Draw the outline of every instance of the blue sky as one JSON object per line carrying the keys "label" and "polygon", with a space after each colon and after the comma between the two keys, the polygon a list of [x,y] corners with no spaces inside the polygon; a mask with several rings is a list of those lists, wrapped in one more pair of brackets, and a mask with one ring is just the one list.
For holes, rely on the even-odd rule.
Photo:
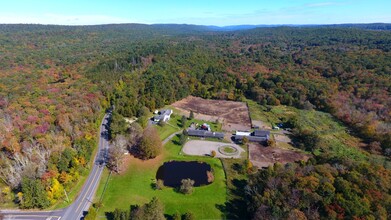
{"label": "blue sky", "polygon": [[351,23],[367,23],[378,22],[391,23],[391,0],[306,0],[196,0],[192,1],[180,0],[93,0],[3,0],[0,5],[0,23],[30,23],[76,25],[83,25],[117,23],[144,23],[148,24],[159,23],[180,23],[223,26],[228,25],[251,24],[328,24]]}

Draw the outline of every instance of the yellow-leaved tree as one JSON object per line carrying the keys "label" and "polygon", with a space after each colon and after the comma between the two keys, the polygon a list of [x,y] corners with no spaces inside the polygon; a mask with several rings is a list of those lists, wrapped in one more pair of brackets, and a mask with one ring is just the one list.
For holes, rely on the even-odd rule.
{"label": "yellow-leaved tree", "polygon": [[53,204],[56,202],[56,201],[64,196],[64,188],[62,184],[55,178],[52,178],[51,183],[51,184],[47,189],[48,197],[52,205]]}

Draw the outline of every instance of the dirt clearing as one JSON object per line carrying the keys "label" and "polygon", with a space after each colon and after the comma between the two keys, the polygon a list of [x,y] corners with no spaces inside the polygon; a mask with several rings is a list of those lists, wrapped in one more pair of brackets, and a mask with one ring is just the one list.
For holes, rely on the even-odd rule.
{"label": "dirt clearing", "polygon": [[284,134],[280,134],[274,133],[273,135],[275,139],[276,142],[278,142],[291,143],[291,139],[286,135]]}
{"label": "dirt clearing", "polygon": [[277,147],[265,147],[261,145],[252,143],[250,144],[249,145],[249,158],[253,165],[259,168],[266,167],[270,166],[277,162],[284,164],[287,163],[302,160],[307,161],[310,157],[310,155],[304,154],[298,151],[282,149]]}
{"label": "dirt clearing", "polygon": [[247,105],[243,102],[239,102],[219,100],[211,100],[199,98],[199,97],[190,96],[186,98],[176,102],[171,105],[176,108],[186,115],[189,115],[190,111],[194,111],[194,117],[200,120],[211,121],[220,121],[223,125],[222,129],[226,131],[245,130],[251,129],[251,122]]}
{"label": "dirt clearing", "polygon": [[266,123],[262,121],[258,120],[254,120],[252,121],[253,125],[253,126],[257,126],[262,129],[266,129],[271,130],[272,128],[270,124],[271,123]]}

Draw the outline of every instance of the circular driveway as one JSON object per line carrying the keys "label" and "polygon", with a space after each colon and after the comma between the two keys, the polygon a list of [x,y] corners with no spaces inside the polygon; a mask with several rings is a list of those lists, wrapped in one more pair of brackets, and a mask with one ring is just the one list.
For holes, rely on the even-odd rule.
{"label": "circular driveway", "polygon": [[[244,149],[239,146],[235,144],[210,141],[198,140],[191,140],[186,143],[182,149],[182,150],[185,154],[190,155],[204,156],[211,155],[211,152],[214,151],[216,152],[216,157],[223,158],[240,158],[241,153],[246,151]],[[229,155],[229,156],[221,154],[219,151],[219,147],[223,147],[221,146],[230,146],[236,149],[238,154],[234,155]]]}

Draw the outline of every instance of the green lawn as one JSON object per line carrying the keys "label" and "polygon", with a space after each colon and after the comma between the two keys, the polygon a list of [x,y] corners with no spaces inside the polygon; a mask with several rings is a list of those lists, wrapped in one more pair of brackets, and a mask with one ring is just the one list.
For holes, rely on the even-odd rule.
{"label": "green lawn", "polygon": [[[224,171],[221,163],[219,159],[214,158],[185,156],[180,154],[181,146],[176,145],[172,141],[166,144],[163,155],[163,159],[155,163],[147,163],[144,165],[138,161],[131,162],[127,171],[121,175],[112,175],[110,179],[105,193],[103,199],[103,206],[99,211],[99,216],[104,216],[106,212],[110,212],[117,208],[128,209],[131,204],[143,204],[149,201],[154,196],[158,197],[163,203],[165,207],[165,213],[171,215],[177,212],[184,213],[189,211],[194,213],[196,219],[220,219],[224,217],[222,212],[217,207],[217,205],[223,205],[226,200],[226,188]],[[196,187],[192,195],[184,195],[175,191],[173,188],[166,188],[162,190],[156,190],[152,187],[158,167],[165,161],[171,160],[196,160],[209,163],[214,171],[215,181],[209,185],[200,187]],[[98,199],[102,193],[107,175],[107,171],[102,178],[97,194]]]}
{"label": "green lawn", "polygon": [[222,150],[223,152],[228,153],[233,153],[237,151],[233,148],[234,147],[229,146],[224,146]]}

